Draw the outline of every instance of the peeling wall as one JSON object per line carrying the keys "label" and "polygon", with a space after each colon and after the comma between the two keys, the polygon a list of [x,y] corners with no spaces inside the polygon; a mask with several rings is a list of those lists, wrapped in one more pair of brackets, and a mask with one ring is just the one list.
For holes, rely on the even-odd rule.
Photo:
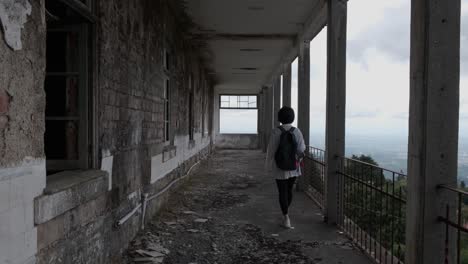
{"label": "peeling wall", "polygon": [[[115,222],[131,211],[140,200],[140,193],[148,192],[152,194],[162,189],[174,179],[181,176],[206,153],[210,152],[211,139],[209,133],[210,116],[208,111],[213,91],[196,49],[185,38],[179,21],[182,10],[178,10],[174,0],[147,0],[131,1],[110,0],[98,1],[97,46],[97,73],[98,113],[98,128],[100,169],[107,172],[106,191],[58,215],[39,225],[39,242],[38,263],[85,263],[89,259],[94,259],[96,263],[118,263],[121,251],[140,229],[140,211],[118,229],[114,227]],[[164,134],[164,87],[166,79],[170,79],[170,140],[166,142]],[[194,138],[189,138],[189,93],[193,92]],[[155,200],[148,207],[146,218],[150,219],[162,203]],[[167,70],[163,64],[165,51],[169,53],[170,66]],[[194,83],[189,85],[189,75]]]}
{"label": "peeling wall", "polygon": [[4,38],[7,44],[14,50],[18,50],[22,49],[22,44],[21,35],[24,25],[27,21],[29,15],[31,15],[32,7],[28,0],[2,0],[0,3],[0,19],[2,26],[4,34]]}
{"label": "peeling wall", "polygon": [[34,224],[34,198],[42,193],[46,180],[43,136],[45,124],[44,118],[45,94],[43,87],[45,72],[45,33],[44,4],[43,0],[36,0],[31,2],[24,0],[0,0],[0,20],[2,27],[0,42],[0,263],[34,263],[37,250],[37,230]]}
{"label": "peeling wall", "polygon": [[[143,192],[153,193],[162,189],[171,181],[187,172],[190,167],[211,151],[212,120],[209,109],[213,109],[213,91],[196,49],[184,37],[178,20],[181,13],[172,0],[110,1],[97,1],[98,11],[96,58],[96,85],[92,88],[98,94],[97,127],[100,172],[91,180],[99,182],[99,188],[88,192],[81,191],[91,182],[67,183],[66,191],[51,188],[53,175],[46,178],[44,146],[45,118],[45,94],[44,90],[46,31],[44,0],[0,0],[0,19],[4,33],[0,41],[0,263],[87,263],[116,263],[122,250],[140,229],[140,217],[133,217],[119,229],[114,227],[115,222],[134,208]],[[171,79],[171,118],[171,137],[167,143],[164,137],[164,78]],[[193,92],[194,138],[189,137],[189,92]],[[165,50],[169,50],[172,64],[169,70],[164,69],[163,60]],[[154,214],[162,203],[149,204],[149,211]],[[81,175],[87,175],[92,171],[80,171]],[[189,85],[190,75],[194,83]],[[47,212],[47,217],[39,218]]]}
{"label": "peeling wall", "polygon": [[[45,130],[44,118],[45,106],[45,93],[43,87],[45,75],[45,20],[43,16],[43,1],[34,1],[31,9],[31,15],[22,32],[23,48],[18,51],[12,50],[4,41],[0,41],[0,162],[0,166],[13,166],[22,161],[27,155],[38,158],[44,156],[43,139],[43,134]],[[0,6],[11,2],[2,0]]]}

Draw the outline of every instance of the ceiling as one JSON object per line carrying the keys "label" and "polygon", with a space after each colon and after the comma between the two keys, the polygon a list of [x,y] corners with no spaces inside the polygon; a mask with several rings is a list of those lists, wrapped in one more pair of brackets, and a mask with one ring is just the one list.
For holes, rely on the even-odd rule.
{"label": "ceiling", "polygon": [[194,34],[207,41],[210,56],[206,60],[210,62],[211,73],[217,82],[216,87],[224,92],[238,93],[247,92],[257,92],[268,80],[271,74],[278,68],[284,55],[292,49],[299,34],[308,20],[318,0],[186,0],[188,12],[198,26]]}

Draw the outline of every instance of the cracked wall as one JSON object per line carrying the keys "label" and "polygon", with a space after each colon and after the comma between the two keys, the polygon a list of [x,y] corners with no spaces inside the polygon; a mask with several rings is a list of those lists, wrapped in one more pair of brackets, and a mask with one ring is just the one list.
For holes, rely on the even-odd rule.
{"label": "cracked wall", "polygon": [[[22,49],[16,51],[10,48],[6,42],[0,40],[0,60],[1,64],[0,71],[0,166],[13,166],[19,163],[27,156],[38,158],[44,157],[43,146],[45,96],[43,87],[45,72],[45,20],[43,14],[43,1],[33,1],[29,11],[31,14],[22,31]],[[12,2],[19,3],[27,3],[27,1],[9,1],[1,1],[0,6],[4,7]],[[3,27],[5,27],[4,20],[5,14],[1,14],[1,7],[0,10]],[[11,7],[6,9],[15,12],[15,8]],[[8,17],[17,17],[14,13]]]}
{"label": "cracked wall", "polygon": [[[210,152],[209,118],[208,103],[212,97],[212,89],[197,51],[186,38],[181,27],[178,14],[182,12],[173,0],[147,0],[131,1],[109,0],[98,2],[99,22],[95,25],[97,32],[97,87],[93,87],[99,95],[97,112],[99,147],[101,165],[110,175],[106,191],[47,221],[38,223],[38,263],[87,263],[91,258],[97,263],[118,263],[121,251],[139,230],[141,214],[136,214],[120,227],[115,229],[114,223],[134,208],[139,201],[142,193],[154,194],[162,189],[173,180],[185,174],[190,167]],[[166,143],[164,133],[164,87],[166,78],[170,80],[170,140]],[[146,220],[158,211],[168,195],[164,195],[148,204]],[[193,124],[194,138],[189,138],[189,91],[193,91]],[[163,62],[166,50],[169,54],[170,67],[166,69]],[[189,85],[189,75],[194,83]]]}
{"label": "cracked wall", "polygon": [[43,87],[45,72],[45,35],[44,0],[29,1],[23,0],[0,0],[0,20],[3,30],[0,31],[0,199],[0,263],[34,263],[37,250],[37,229],[34,224],[34,198],[42,193],[45,183],[45,165],[43,135],[45,127],[44,113],[45,109],[45,93]]}

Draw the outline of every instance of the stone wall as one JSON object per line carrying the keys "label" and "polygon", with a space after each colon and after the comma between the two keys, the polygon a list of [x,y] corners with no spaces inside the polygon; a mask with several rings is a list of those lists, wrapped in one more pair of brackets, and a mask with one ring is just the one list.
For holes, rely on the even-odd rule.
{"label": "stone wall", "polygon": [[[154,194],[176,179],[186,174],[191,167],[211,152],[213,124],[211,113],[213,108],[213,90],[196,49],[184,34],[187,23],[180,5],[171,0],[96,1],[98,21],[95,25],[95,58],[92,67],[94,83],[90,92],[97,100],[94,115],[98,121],[92,129],[96,135],[96,148],[98,153],[93,170],[67,171],[46,177],[44,147],[45,113],[45,94],[43,86],[45,75],[45,45],[46,29],[44,0],[4,0],[0,5],[0,18],[3,24],[8,14],[20,18],[17,22],[21,43],[4,38],[0,45],[0,263],[118,263],[122,252],[141,227],[141,210],[121,226],[116,227],[115,223],[141,202],[142,193]],[[164,134],[164,86],[167,78],[170,84],[170,139],[166,142]],[[148,204],[146,219],[150,219],[161,207],[168,196],[168,192]],[[193,92],[193,136],[189,135],[189,94]],[[169,55],[169,70],[164,67],[165,54]],[[16,9],[4,8],[5,4],[17,5]]]}
{"label": "stone wall", "polygon": [[45,68],[45,33],[44,4],[42,0],[30,1],[21,1],[5,0],[0,2],[0,69],[0,263],[14,264],[19,263],[33,263],[35,258],[37,239],[37,233],[34,223],[34,214],[33,199],[41,193],[45,185],[45,164],[43,144],[45,95],[43,87]]}
{"label": "stone wall", "polygon": [[215,144],[216,148],[227,149],[258,149],[259,147],[259,136],[256,134],[220,134],[216,136]]}

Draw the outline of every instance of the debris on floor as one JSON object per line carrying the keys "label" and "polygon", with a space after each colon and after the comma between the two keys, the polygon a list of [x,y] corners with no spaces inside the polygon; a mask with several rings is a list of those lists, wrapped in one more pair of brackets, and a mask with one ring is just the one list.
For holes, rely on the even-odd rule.
{"label": "debris on floor", "polygon": [[[261,160],[253,161],[245,157],[240,152],[237,158],[234,153],[227,153],[232,167],[237,168],[222,167],[215,161],[209,165],[209,169],[200,169],[203,173],[195,173],[185,185],[173,193],[165,206],[145,227],[129,246],[123,257],[124,263],[129,264],[151,263],[172,264],[296,264],[346,263],[341,261],[328,262],[329,256],[320,252],[325,248],[342,252],[352,252],[355,246],[343,236],[330,236],[331,240],[312,241],[288,240],[288,232],[298,232],[282,229],[264,230],[250,221],[240,220],[236,215],[239,210],[252,203],[253,197],[252,192],[264,192],[260,183],[263,178],[248,176],[252,175],[261,175],[262,168],[255,165],[261,163]],[[244,171],[240,168],[246,168],[251,171],[258,170],[257,174]],[[238,165],[240,163],[252,164],[248,167],[244,164]],[[368,262],[349,262],[362,264]],[[336,234],[334,230],[330,234]],[[277,197],[272,196],[272,200]]]}

